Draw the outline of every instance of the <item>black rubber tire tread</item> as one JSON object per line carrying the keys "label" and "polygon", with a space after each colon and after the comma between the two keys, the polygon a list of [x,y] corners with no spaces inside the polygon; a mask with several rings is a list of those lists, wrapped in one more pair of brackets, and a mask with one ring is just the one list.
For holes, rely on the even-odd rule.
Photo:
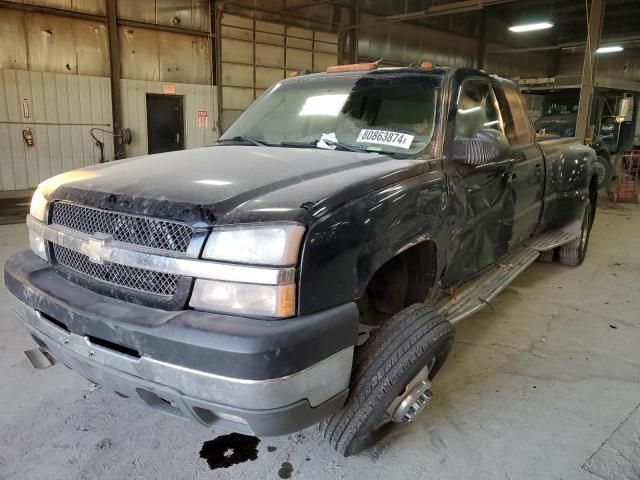
{"label": "black rubber tire tread", "polygon": [[408,307],[391,318],[373,333],[369,341],[356,352],[356,368],[352,376],[351,389],[348,399],[342,410],[320,423],[320,431],[338,453],[347,456],[358,453],[373,426],[378,424],[388,405],[400,392],[415,373],[434,357],[441,357],[430,373],[430,378],[434,377],[452,347],[455,330],[445,317],[424,304],[417,304]]}
{"label": "black rubber tire tread", "polygon": [[571,242],[566,244],[559,247],[559,260],[560,264],[568,266],[577,266],[581,263],[580,260],[580,240],[575,240]]}
{"label": "black rubber tire tread", "polygon": [[613,174],[613,168],[609,159],[601,155],[597,155],[596,162],[601,163],[605,169],[604,177],[599,180],[597,187],[599,189],[608,186],[611,182]]}
{"label": "black rubber tire tread", "polygon": [[540,254],[537,260],[540,262],[547,263],[553,263],[554,261],[554,249],[551,249],[551,250],[540,252]]}
{"label": "black rubber tire tread", "polygon": [[586,253],[592,224],[591,219],[591,205],[589,201],[585,208],[585,214],[589,215],[588,220],[585,224],[584,217],[583,218],[580,235],[582,237],[583,229],[587,228],[587,239],[585,244],[584,251],[581,248],[581,242],[580,238],[559,247],[558,250],[558,257],[560,264],[568,266],[579,266],[584,260]]}

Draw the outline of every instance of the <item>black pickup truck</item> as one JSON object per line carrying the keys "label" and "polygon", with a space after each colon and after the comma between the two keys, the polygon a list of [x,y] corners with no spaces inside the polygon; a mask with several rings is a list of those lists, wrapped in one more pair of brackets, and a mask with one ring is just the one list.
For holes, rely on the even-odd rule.
{"label": "black pickup truck", "polygon": [[325,73],[296,76],[277,83],[251,105],[213,147],[127,159],[65,173],[41,184],[33,197],[27,223],[31,250],[15,254],[5,264],[5,283],[15,302],[15,311],[41,349],[90,380],[157,409],[211,426],[263,436],[288,434],[319,422],[322,434],[339,453],[349,456],[367,447],[393,424],[411,422],[433,397],[431,382],[452,348],[456,322],[486,305],[519,273],[537,259],[578,266],[584,258],[597,197],[594,151],[572,138],[537,143],[516,84],[478,70],[432,67],[378,68],[373,64],[332,67]]}

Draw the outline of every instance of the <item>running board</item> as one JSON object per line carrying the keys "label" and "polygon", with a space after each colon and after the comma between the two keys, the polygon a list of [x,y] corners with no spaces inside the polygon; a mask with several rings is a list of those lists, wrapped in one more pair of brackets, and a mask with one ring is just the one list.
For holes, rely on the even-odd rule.
{"label": "running board", "polygon": [[453,324],[478,311],[486,306],[522,272],[537,259],[540,254],[537,250],[524,246],[504,258],[496,265],[492,267],[482,274],[464,284],[449,296],[436,305],[436,309],[446,317]]}
{"label": "running board", "polygon": [[521,273],[539,257],[541,252],[547,251],[575,240],[578,236],[565,230],[555,230],[543,234],[526,243],[505,257],[496,265],[491,267],[485,272],[461,286],[435,305],[435,308],[454,324],[485,307]]}
{"label": "running board", "polygon": [[538,251],[548,251],[577,239],[579,238],[579,234],[578,234],[563,230],[554,230],[542,234],[526,244],[529,247]]}

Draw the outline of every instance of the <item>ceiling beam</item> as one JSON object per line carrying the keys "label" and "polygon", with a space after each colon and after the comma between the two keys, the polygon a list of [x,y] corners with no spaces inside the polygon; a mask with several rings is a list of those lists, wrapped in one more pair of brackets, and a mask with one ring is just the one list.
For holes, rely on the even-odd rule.
{"label": "ceiling beam", "polygon": [[343,27],[342,30],[360,29],[365,28],[376,27],[385,24],[445,15],[481,10],[486,7],[513,2],[516,0],[462,0],[460,1],[438,5],[434,5],[425,10],[381,17],[370,22]]}
{"label": "ceiling beam", "polygon": [[318,6],[326,4],[335,4],[344,6],[348,6],[343,3],[337,0],[314,0],[316,1],[311,1],[303,3],[291,5],[286,7],[281,10],[284,11],[289,11],[297,9],[301,9]]}

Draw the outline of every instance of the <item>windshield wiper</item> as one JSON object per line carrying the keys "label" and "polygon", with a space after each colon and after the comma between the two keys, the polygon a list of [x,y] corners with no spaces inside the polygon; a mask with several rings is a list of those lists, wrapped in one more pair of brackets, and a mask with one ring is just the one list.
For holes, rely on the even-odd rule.
{"label": "windshield wiper", "polygon": [[[315,140],[310,142],[292,141],[284,141],[277,145],[281,147],[306,148],[319,148],[317,145],[320,140]],[[349,151],[363,153],[367,151],[363,148],[337,142],[330,142],[332,146],[334,144],[337,150]]]}
{"label": "windshield wiper", "polygon": [[266,142],[259,140],[246,136],[236,136],[231,138],[220,139],[215,143],[234,142],[241,142],[250,143],[257,146],[270,146]]}

